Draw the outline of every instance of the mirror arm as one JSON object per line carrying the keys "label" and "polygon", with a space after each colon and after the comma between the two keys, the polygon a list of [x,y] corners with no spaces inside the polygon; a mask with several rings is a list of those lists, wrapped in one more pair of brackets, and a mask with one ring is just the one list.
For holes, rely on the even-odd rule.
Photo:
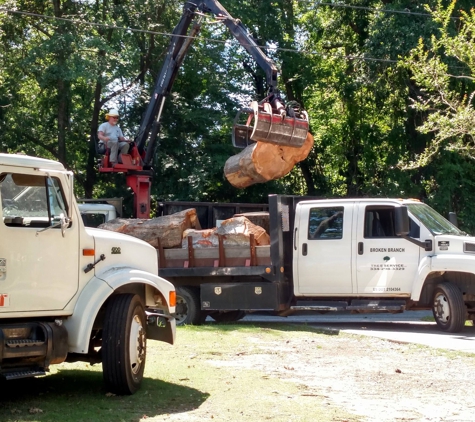
{"label": "mirror arm", "polygon": [[433,244],[432,240],[429,239],[424,241],[420,241],[406,235],[401,235],[401,237],[418,246],[422,248],[424,248],[425,251],[432,251],[433,249]]}

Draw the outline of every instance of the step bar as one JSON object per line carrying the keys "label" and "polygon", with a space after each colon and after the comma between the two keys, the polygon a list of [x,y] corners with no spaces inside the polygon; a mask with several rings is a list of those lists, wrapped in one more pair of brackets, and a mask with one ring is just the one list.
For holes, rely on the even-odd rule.
{"label": "step bar", "polygon": [[39,376],[46,375],[45,371],[41,370],[34,370],[28,369],[30,370],[18,370],[10,372],[2,373],[3,377],[7,380],[11,380],[18,379],[27,378]]}
{"label": "step bar", "polygon": [[0,324],[0,376],[7,380],[33,377],[43,375],[47,372],[49,365],[64,362],[67,357],[68,351],[68,334],[66,329],[62,324],[60,320],[56,322],[46,321],[30,321]]}
{"label": "step bar", "polygon": [[298,301],[296,305],[290,307],[291,313],[304,312],[319,312],[323,313],[330,312],[343,312],[362,313],[377,312],[400,313],[406,311],[406,302],[402,300],[354,300],[350,301]]}

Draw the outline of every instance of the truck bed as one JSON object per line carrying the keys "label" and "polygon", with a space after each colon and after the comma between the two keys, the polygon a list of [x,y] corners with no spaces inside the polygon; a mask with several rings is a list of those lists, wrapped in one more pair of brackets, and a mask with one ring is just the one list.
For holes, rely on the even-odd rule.
{"label": "truck bed", "polygon": [[271,264],[270,253],[270,246],[256,246],[254,247],[216,247],[176,249],[158,249],[159,265],[160,269],[167,268],[220,267],[236,267],[265,266]]}

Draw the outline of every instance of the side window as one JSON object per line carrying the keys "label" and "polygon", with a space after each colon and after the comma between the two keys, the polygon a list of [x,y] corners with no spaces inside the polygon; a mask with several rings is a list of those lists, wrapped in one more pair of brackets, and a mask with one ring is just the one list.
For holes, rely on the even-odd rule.
{"label": "side window", "polygon": [[413,238],[420,238],[420,226],[411,218],[409,218],[409,226],[410,230],[409,232],[409,236]]}
{"label": "side window", "polygon": [[57,178],[47,178],[48,192],[48,198],[50,205],[50,210],[52,219],[58,218],[60,215],[65,213],[66,209],[65,203],[63,195],[59,181]]}
{"label": "side window", "polygon": [[0,174],[0,191],[3,223],[8,226],[41,227],[47,227],[55,223],[55,219],[59,218],[60,214],[65,212],[65,203],[59,180],[55,178],[49,178],[42,176],[10,173]]}
{"label": "side window", "polygon": [[83,222],[86,227],[97,227],[102,224],[106,222],[105,219],[105,215],[100,213],[82,213],[81,215]]}
{"label": "side window", "polygon": [[325,207],[323,208],[311,208],[309,213],[308,236],[308,240],[321,239],[342,239],[343,235],[343,221],[344,207]]}
{"label": "side window", "polygon": [[394,207],[388,206],[367,206],[365,212],[365,221],[364,238],[396,237],[395,232],[395,228]]}

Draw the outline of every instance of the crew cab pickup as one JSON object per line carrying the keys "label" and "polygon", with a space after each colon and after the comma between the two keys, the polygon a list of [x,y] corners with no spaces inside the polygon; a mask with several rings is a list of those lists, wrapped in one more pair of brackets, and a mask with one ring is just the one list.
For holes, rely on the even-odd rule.
{"label": "crew cab pickup", "polygon": [[354,313],[387,312],[396,313],[408,310],[432,309],[435,320],[442,331],[459,332],[467,320],[475,320],[475,238],[467,235],[429,206],[417,200],[377,198],[315,199],[280,195],[269,195],[269,222],[270,246],[254,246],[251,241],[249,247],[226,247],[223,241],[218,247],[194,249],[190,241],[186,249],[169,249],[159,251],[160,262],[159,275],[172,282],[177,288],[177,323],[201,323],[207,315],[218,321],[231,321],[239,319],[247,312],[265,312],[282,316],[309,312],[324,313],[334,311],[345,311]]}

